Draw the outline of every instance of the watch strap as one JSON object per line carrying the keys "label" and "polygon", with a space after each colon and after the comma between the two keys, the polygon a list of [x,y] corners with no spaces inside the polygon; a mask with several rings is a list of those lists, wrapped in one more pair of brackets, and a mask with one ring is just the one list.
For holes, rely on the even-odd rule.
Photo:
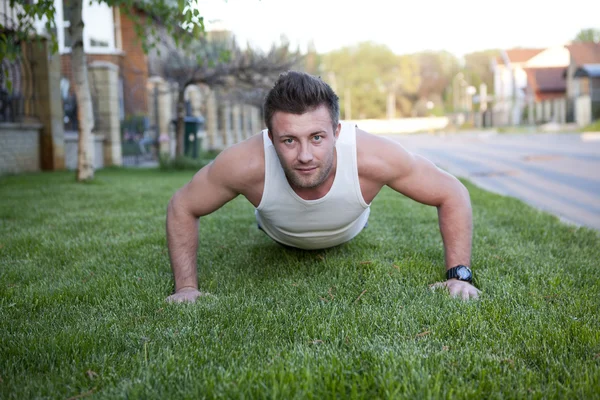
{"label": "watch strap", "polygon": [[[456,266],[451,268],[446,271],[446,276],[447,280],[452,279],[456,279],[464,281],[471,283],[472,281],[472,275],[471,271],[469,267],[464,265],[458,265]],[[463,278],[460,276],[458,271],[463,268],[466,268],[469,272],[469,278],[467,279]]]}

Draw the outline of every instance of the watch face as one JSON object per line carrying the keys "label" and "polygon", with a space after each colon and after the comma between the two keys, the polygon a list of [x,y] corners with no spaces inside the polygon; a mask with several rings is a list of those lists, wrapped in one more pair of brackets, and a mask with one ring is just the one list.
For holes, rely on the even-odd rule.
{"label": "watch face", "polygon": [[465,280],[467,281],[471,279],[472,275],[470,270],[466,267],[462,266],[457,269],[457,275],[460,280]]}

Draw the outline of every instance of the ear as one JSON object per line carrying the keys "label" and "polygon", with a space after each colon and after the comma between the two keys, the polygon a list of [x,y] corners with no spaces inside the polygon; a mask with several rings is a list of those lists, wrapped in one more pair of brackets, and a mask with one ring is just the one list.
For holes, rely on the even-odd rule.
{"label": "ear", "polygon": [[335,136],[336,140],[339,138],[339,135],[341,131],[341,123],[338,123],[337,127],[334,133],[334,138]]}
{"label": "ear", "polygon": [[268,135],[269,139],[273,142],[273,136],[271,130],[268,130]]}

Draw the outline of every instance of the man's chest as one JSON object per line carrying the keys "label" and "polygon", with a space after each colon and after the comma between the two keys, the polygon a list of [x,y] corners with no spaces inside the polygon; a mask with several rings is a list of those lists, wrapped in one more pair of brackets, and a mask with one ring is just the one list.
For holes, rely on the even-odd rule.
{"label": "man's chest", "polygon": [[[366,204],[370,204],[382,188],[381,183],[372,180],[367,177],[359,177],[359,182],[361,193]],[[242,194],[243,194],[254,207],[258,207],[262,200],[264,192],[264,180],[263,180],[245,188]]]}

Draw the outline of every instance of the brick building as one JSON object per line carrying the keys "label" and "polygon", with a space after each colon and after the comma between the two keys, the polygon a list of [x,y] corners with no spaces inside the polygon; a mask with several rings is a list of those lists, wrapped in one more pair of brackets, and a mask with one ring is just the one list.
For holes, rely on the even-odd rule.
{"label": "brick building", "polygon": [[[119,120],[126,126],[124,130],[135,131],[139,134],[140,120],[146,135],[150,135],[155,140],[172,136],[172,121],[175,115],[176,88],[160,76],[160,70],[151,71],[152,61],[156,62],[157,58],[144,52],[142,42],[136,31],[136,20],[146,29],[152,24],[156,24],[151,17],[136,9],[111,8],[103,3],[90,3],[85,2],[82,16],[86,22],[84,33],[84,46],[89,66],[99,63],[110,63],[118,67],[118,76]],[[260,129],[260,111],[255,107],[239,103],[235,100],[219,100],[209,88],[190,86],[186,92],[187,110],[196,116],[205,115],[207,140],[203,143],[210,148],[222,148],[246,137]],[[61,58],[66,119],[76,119],[74,107],[70,105],[73,101],[70,52],[66,18],[68,11],[64,6],[68,0],[55,0],[57,11],[57,28]],[[210,31],[209,38],[231,39],[231,32],[224,30]],[[101,92],[102,88],[94,88],[94,82],[89,82],[93,99],[97,91]],[[66,124],[67,130],[76,130],[76,126]],[[165,145],[172,152],[174,145]],[[98,101],[93,101],[95,109]]]}
{"label": "brick building", "polygon": [[[157,75],[151,76],[149,57],[145,52],[135,27],[151,28],[151,19],[138,10],[109,7],[105,2],[83,2],[82,15],[85,25],[83,37],[95,123],[93,133],[95,168],[111,165],[121,165],[126,148],[141,152],[141,142],[160,143],[160,150],[173,154],[174,146],[173,122],[177,90],[172,83]],[[72,73],[69,27],[69,0],[54,0],[56,12],[56,33],[59,53],[54,55],[24,47],[24,62],[8,65],[0,64],[0,73],[16,71],[12,79],[15,84],[11,93],[7,92],[5,83],[0,79],[0,112],[8,103],[6,97],[11,101],[10,113],[18,108],[20,114],[10,120],[0,119],[0,174],[17,172],[76,168],[78,140],[77,108]],[[241,103],[235,99],[225,99],[207,87],[190,86],[186,92],[187,109],[191,116],[205,116],[206,140],[202,141],[204,147],[222,149],[260,130],[261,121],[259,108]],[[10,9],[9,0],[0,0],[0,14],[16,18],[18,11]],[[44,34],[44,24],[37,23],[38,34]],[[11,25],[3,20],[3,34]],[[22,86],[20,76],[26,77]],[[29,124],[25,132],[25,119]]]}
{"label": "brick building", "polygon": [[[146,89],[149,78],[147,56],[143,49],[142,43],[135,30],[135,23],[124,10],[109,7],[105,4],[94,3],[90,5],[87,1],[84,5],[83,16],[85,21],[86,15],[95,15],[86,22],[86,29],[93,32],[84,35],[84,44],[88,65],[97,62],[108,62],[117,66],[119,73],[119,109],[121,119],[135,115],[148,114],[147,94]],[[63,87],[68,87],[63,94],[63,98],[73,94],[71,59],[68,34],[65,32],[69,22],[63,20],[67,14],[62,0],[55,0],[57,11],[57,22],[59,46],[59,51],[61,55],[61,73],[64,80]],[[146,18],[141,12],[136,10],[130,10],[140,21],[144,26]],[[92,95],[95,87],[91,87]]]}

